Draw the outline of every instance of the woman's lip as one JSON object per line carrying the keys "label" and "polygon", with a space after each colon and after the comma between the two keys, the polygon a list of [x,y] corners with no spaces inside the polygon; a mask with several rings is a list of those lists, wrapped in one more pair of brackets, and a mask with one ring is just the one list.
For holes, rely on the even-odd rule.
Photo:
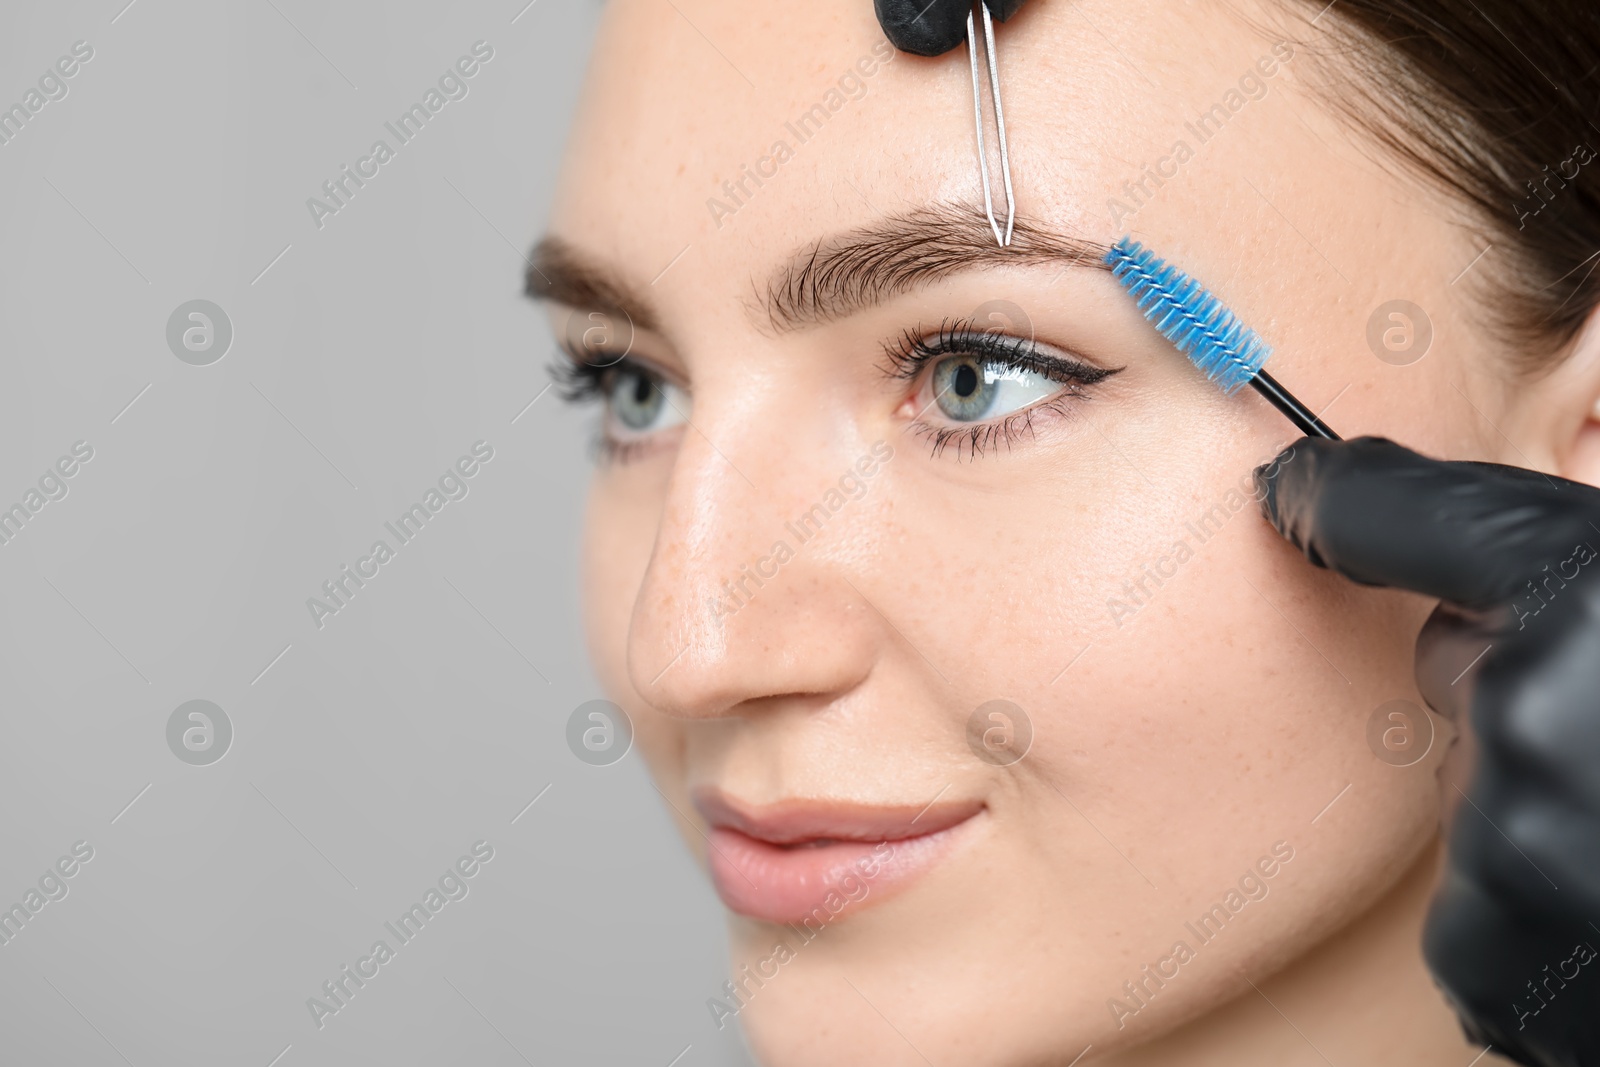
{"label": "woman's lip", "polygon": [[810,799],[791,799],[758,806],[742,802],[715,788],[700,788],[692,792],[693,805],[713,828],[734,830],[746,836],[771,845],[793,845],[824,840],[842,842],[867,842],[892,841],[933,834],[965,822],[984,808],[980,800],[935,801],[916,805],[871,805]]}
{"label": "woman's lip", "polygon": [[938,862],[959,837],[963,827],[984,809],[981,802],[953,802],[940,807],[864,806],[796,800],[752,810],[713,790],[695,794],[695,804],[710,823],[708,864],[715,888],[726,906],[736,913],[773,923],[798,923],[815,930],[893,893]]}

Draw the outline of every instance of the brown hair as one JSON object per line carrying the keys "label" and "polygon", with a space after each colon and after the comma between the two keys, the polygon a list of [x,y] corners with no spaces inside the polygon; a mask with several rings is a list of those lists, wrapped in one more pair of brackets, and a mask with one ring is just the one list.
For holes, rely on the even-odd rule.
{"label": "brown hair", "polygon": [[1594,0],[1334,0],[1313,0],[1317,29],[1301,47],[1351,68],[1361,77],[1341,79],[1328,102],[1407,166],[1472,207],[1492,249],[1478,269],[1492,283],[1493,324],[1515,350],[1507,355],[1521,371],[1551,367],[1553,355],[1571,343],[1600,297],[1600,129],[1595,122],[1600,96],[1600,5]]}

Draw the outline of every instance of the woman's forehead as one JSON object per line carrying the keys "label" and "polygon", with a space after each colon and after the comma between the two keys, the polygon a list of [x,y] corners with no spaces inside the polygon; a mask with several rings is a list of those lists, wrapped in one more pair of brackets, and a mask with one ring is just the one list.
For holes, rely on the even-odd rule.
{"label": "woman's forehead", "polygon": [[[777,258],[835,233],[940,205],[982,203],[969,64],[964,48],[934,59],[898,54],[886,41],[867,4],[846,0],[764,9],[754,18],[740,5],[717,2],[662,4],[621,0],[608,9],[574,130],[556,210],[556,232],[575,246],[630,265],[645,285],[689,250],[747,286],[773,269]],[[1235,249],[1254,227],[1284,228],[1252,191],[1309,184],[1332,203],[1363,194],[1345,175],[1307,162],[1327,153],[1306,121],[1310,104],[1291,89],[1294,53],[1258,26],[1212,5],[1084,11],[1069,5],[1035,5],[997,29],[999,64],[1018,209],[1050,231],[1108,245],[1124,232],[1158,233],[1173,219],[1204,218],[1172,229],[1186,242],[1213,243],[1214,216],[1242,198],[1248,201],[1227,239]]]}

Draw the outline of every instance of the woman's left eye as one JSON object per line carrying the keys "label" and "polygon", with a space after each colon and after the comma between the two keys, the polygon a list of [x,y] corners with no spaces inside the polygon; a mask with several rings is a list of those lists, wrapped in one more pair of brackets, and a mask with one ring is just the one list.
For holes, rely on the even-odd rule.
{"label": "woman's left eye", "polygon": [[1064,385],[1040,372],[990,358],[969,354],[945,356],[935,361],[922,389],[917,405],[920,410],[935,408],[952,422],[975,423],[1010,415],[1061,392]]}

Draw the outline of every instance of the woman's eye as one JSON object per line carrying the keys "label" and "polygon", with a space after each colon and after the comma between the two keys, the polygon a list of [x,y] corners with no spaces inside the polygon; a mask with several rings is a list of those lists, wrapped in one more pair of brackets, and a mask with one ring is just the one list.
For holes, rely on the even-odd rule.
{"label": "woman's eye", "polygon": [[1052,396],[1063,388],[1062,384],[1039,372],[975,355],[959,355],[941,358],[933,366],[927,388],[932,394],[930,401],[948,418],[956,422],[971,423],[1006,416]]}
{"label": "woman's eye", "polygon": [[652,434],[684,422],[688,399],[686,394],[675,386],[639,369],[621,367],[611,377],[604,392],[612,431],[617,437],[636,438]]}

